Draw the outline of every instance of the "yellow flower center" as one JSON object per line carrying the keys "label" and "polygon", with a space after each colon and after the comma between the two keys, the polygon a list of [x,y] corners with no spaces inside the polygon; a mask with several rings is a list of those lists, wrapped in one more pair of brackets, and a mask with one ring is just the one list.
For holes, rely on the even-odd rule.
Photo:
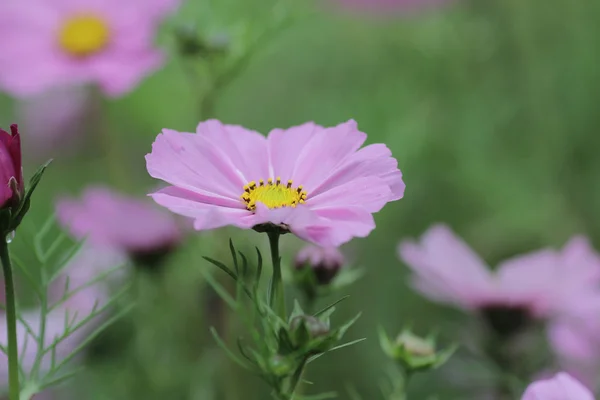
{"label": "yellow flower center", "polygon": [[261,202],[270,209],[285,207],[294,207],[305,202],[307,197],[306,191],[303,191],[303,186],[293,187],[293,180],[289,180],[286,185],[281,185],[281,178],[277,177],[274,183],[273,178],[268,179],[266,183],[261,179],[257,185],[255,181],[253,181],[244,186],[244,192],[240,197],[246,204],[246,208],[251,211],[256,211],[256,202]]}
{"label": "yellow flower center", "polygon": [[62,49],[74,56],[83,57],[96,53],[103,49],[108,44],[110,37],[110,31],[108,25],[105,20],[97,16],[85,14],[81,14],[72,17],[65,22],[62,27],[59,34],[59,42]]}

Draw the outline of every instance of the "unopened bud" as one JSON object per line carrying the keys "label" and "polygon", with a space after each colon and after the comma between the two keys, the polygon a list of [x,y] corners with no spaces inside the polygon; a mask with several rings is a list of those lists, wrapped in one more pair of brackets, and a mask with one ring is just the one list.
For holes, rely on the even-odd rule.
{"label": "unopened bud", "polygon": [[312,245],[308,245],[299,251],[295,260],[295,266],[298,271],[302,271],[306,269],[312,270],[315,279],[315,283],[322,286],[327,285],[335,278],[344,264],[344,256],[338,249],[333,247],[325,248]]}
{"label": "unopened bud", "polygon": [[404,331],[398,335],[395,341],[390,340],[385,332],[381,329],[380,334],[380,342],[383,350],[389,357],[397,362],[406,370],[410,372],[417,372],[436,368],[445,363],[455,350],[455,346],[442,350],[437,350],[434,338],[423,338],[418,336],[407,330]]}
{"label": "unopened bud", "polygon": [[330,327],[327,323],[320,320],[315,317],[308,315],[302,315],[293,318],[290,323],[290,330],[295,334],[305,330],[308,334],[308,339],[312,339],[327,335],[330,331]]}

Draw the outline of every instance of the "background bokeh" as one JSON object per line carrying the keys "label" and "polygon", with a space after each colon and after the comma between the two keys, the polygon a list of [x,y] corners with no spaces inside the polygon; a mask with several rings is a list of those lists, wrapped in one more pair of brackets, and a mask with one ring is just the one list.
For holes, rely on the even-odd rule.
{"label": "background bokeh", "polygon": [[[217,2],[191,0],[166,24],[159,40],[171,51],[169,63],[124,98],[100,101],[102,113],[76,129],[73,135],[83,144],[75,151],[60,152],[70,139],[57,139],[48,154],[38,155],[36,139],[23,132],[27,176],[44,156],[55,158],[38,192],[28,223],[30,232],[53,211],[54,201],[60,194],[77,194],[89,183],[105,182],[125,192],[142,196],[157,186],[146,173],[144,157],[157,133],[164,127],[191,132],[200,119],[214,117],[263,132],[312,120],[326,126],[354,118],[370,143],[383,142],[390,147],[404,173],[407,189],[404,200],[390,204],[376,216],[377,228],[367,239],[357,239],[343,247],[354,265],[366,267],[367,275],[347,291],[351,297],[339,308],[340,320],[362,310],[363,316],[349,334],[350,339],[366,337],[367,341],[321,358],[309,369],[310,391],[335,390],[347,399],[346,384],[351,382],[365,399],[376,399],[387,363],[376,340],[378,324],[393,332],[410,323],[419,334],[438,329],[443,343],[470,336],[462,315],[421,299],[405,284],[406,270],[395,256],[398,239],[418,235],[434,222],[446,222],[492,265],[507,256],[549,245],[562,245],[574,232],[587,234],[600,245],[600,137],[597,130],[600,123],[600,54],[598,50],[600,3],[595,0],[457,0],[441,6],[404,13],[380,15],[337,9],[330,3],[299,11],[300,18],[258,49],[244,70],[216,94],[213,109],[200,109],[201,90],[178,54],[171,32],[178,25],[195,23],[210,34],[232,34],[232,40],[269,19],[270,1],[225,0]],[[71,383],[78,399],[186,399],[263,400],[269,397],[263,383],[223,359],[208,334],[209,316],[202,304],[206,297],[202,269],[213,270],[200,256],[226,258],[226,238],[231,235],[244,250],[256,244],[267,250],[261,235],[224,229],[215,234],[194,235],[159,276],[139,276],[140,307],[128,319],[113,327],[89,353],[91,369]],[[446,378],[459,365],[451,363],[436,373],[440,379],[418,376],[411,387],[412,399],[463,399],[467,396]],[[17,121],[17,103],[0,93],[0,127]],[[301,243],[294,237],[285,237],[285,253],[288,260]],[[24,255],[29,249],[21,243],[16,245]]]}

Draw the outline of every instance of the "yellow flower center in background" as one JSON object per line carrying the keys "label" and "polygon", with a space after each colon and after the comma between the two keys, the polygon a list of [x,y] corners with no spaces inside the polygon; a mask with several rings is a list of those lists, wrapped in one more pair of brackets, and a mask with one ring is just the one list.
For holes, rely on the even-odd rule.
{"label": "yellow flower center in background", "polygon": [[83,14],[74,16],[67,20],[63,25],[60,31],[59,38],[59,42],[62,49],[74,56],[83,57],[96,53],[103,49],[108,44],[110,37],[110,31],[108,25],[102,18],[92,15]]}
{"label": "yellow flower center in background", "polygon": [[287,185],[281,185],[281,178],[278,177],[275,182],[270,177],[266,184],[261,178],[258,185],[253,181],[244,186],[244,192],[240,197],[246,204],[246,208],[251,211],[256,211],[256,202],[261,202],[271,209],[285,207],[293,207],[306,201],[307,194],[301,185],[294,189],[292,180],[288,180]]}

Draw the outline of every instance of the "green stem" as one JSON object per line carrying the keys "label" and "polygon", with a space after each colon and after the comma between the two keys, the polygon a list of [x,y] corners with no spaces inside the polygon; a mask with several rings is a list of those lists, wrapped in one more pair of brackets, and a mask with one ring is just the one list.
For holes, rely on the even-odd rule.
{"label": "green stem", "polygon": [[286,312],[284,290],[281,269],[281,258],[279,254],[279,244],[280,232],[268,232],[271,256],[273,268],[273,275],[270,283],[269,298],[269,306],[274,310],[277,315],[285,321],[287,313]]}
{"label": "green stem", "polygon": [[[39,371],[44,356],[44,352],[46,329],[46,323],[48,311],[48,300],[47,295],[42,295],[44,296],[40,296],[40,314],[42,317],[39,324],[39,335],[37,339],[38,353],[32,369],[32,375],[34,379],[38,379]],[[42,269],[41,273],[43,286],[41,287],[48,287],[48,279],[47,274],[45,269]],[[25,400],[27,400],[30,398],[25,397]]]}
{"label": "green stem", "polygon": [[19,362],[17,336],[16,315],[16,306],[14,286],[11,263],[8,249],[8,245],[4,239],[0,244],[0,258],[3,268],[5,284],[6,310],[6,316],[8,343],[8,351],[9,383],[9,400],[19,400],[19,393],[20,389],[19,380]]}
{"label": "green stem", "polygon": [[390,400],[407,400],[408,396],[407,394],[408,384],[411,377],[412,373],[404,368],[401,368],[401,374],[400,378],[398,382],[395,386],[393,393],[391,395]]}
{"label": "green stem", "polygon": [[307,362],[307,358],[304,358],[299,366],[294,373],[294,374],[291,379],[289,389],[289,398],[292,399],[294,398],[294,393],[295,393],[299,383],[301,380],[302,375]]}

